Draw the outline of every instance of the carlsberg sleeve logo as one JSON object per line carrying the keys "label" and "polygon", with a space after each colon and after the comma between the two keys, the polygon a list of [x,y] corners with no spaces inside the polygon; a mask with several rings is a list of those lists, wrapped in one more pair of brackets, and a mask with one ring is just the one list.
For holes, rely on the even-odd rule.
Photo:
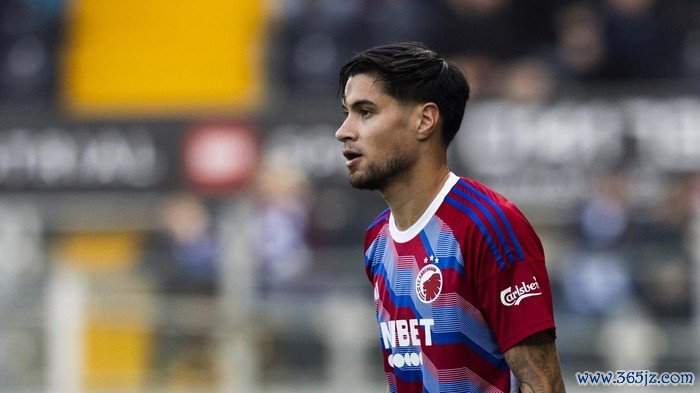
{"label": "carlsberg sleeve logo", "polygon": [[512,286],[505,289],[500,292],[500,298],[502,303],[506,306],[518,306],[523,299],[534,296],[541,295],[539,283],[537,281],[536,277],[533,276],[533,282],[529,283],[521,282],[521,284]]}

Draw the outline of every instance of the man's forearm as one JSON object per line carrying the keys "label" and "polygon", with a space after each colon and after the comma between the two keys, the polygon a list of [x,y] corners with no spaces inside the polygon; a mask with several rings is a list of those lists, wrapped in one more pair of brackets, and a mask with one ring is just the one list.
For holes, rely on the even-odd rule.
{"label": "man's forearm", "polygon": [[556,349],[554,338],[546,332],[540,332],[529,337],[519,344],[507,351],[504,355],[509,366],[519,382],[521,391],[526,393],[565,392],[564,384]]}

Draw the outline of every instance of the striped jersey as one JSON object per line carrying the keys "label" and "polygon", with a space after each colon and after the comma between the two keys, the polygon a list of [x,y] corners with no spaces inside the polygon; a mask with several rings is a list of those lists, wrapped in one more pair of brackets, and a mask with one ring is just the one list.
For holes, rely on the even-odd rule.
{"label": "striped jersey", "polygon": [[476,181],[458,177],[451,173],[446,183],[418,221],[405,231],[399,230],[389,209],[381,213],[367,229],[364,246],[366,273],[374,289],[374,299],[380,345],[383,352],[384,367],[391,392],[518,392],[518,386],[502,354],[534,333],[554,328],[551,294],[541,242],[524,215],[510,201]]}

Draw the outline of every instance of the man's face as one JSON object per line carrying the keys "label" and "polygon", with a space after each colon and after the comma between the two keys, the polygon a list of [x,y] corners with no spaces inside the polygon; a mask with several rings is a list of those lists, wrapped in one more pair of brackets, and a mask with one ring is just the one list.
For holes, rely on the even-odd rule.
{"label": "man's face", "polygon": [[383,91],[381,82],[376,82],[374,75],[358,74],[349,78],[346,84],[342,104],[347,116],[345,120],[336,132],[336,139],[344,143],[343,154],[347,160],[346,165],[349,170],[349,178],[351,186],[361,189],[383,189],[391,180],[411,167],[415,159],[415,153],[411,148],[412,137],[408,129],[411,107],[403,104]]}

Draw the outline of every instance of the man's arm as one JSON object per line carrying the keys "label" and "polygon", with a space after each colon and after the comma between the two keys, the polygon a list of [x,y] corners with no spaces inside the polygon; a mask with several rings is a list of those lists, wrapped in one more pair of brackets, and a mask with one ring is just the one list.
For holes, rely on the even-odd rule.
{"label": "man's arm", "polygon": [[554,339],[548,332],[544,331],[530,336],[517,345],[505,352],[505,358],[509,366],[519,382],[521,391],[525,393],[565,392],[563,380]]}

